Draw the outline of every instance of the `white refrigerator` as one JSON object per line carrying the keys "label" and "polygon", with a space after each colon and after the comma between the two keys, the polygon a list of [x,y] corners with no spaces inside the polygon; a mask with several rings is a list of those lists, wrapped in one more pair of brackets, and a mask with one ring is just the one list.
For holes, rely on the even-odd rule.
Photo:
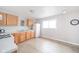
{"label": "white refrigerator", "polygon": [[37,22],[34,26],[35,33],[35,37],[38,38],[40,37],[40,24],[38,23]]}

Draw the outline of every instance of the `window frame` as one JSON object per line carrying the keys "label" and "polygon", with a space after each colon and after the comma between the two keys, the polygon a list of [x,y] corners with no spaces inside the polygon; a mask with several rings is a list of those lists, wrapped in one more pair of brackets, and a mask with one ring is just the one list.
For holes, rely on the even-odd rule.
{"label": "window frame", "polygon": [[[50,28],[50,29],[55,29],[56,28],[56,20],[54,19],[54,20],[43,20],[43,22],[42,22],[42,28]],[[43,27],[47,25],[47,27]],[[47,21],[48,23],[46,23]],[[51,22],[53,22],[51,23]],[[46,23],[46,24],[45,24]]]}

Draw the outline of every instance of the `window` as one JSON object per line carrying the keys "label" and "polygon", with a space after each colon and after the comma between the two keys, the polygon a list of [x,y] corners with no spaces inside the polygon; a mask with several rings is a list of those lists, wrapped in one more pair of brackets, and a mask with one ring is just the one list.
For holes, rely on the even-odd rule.
{"label": "window", "polygon": [[48,21],[43,21],[43,28],[48,28]]}
{"label": "window", "polygon": [[47,20],[49,21],[45,20],[47,21],[43,21],[43,28],[56,28],[56,20]]}

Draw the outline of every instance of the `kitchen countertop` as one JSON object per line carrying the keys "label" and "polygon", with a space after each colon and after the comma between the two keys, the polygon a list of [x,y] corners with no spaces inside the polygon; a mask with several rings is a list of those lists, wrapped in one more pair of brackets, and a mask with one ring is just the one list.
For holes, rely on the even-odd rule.
{"label": "kitchen countertop", "polygon": [[30,32],[28,31],[33,32],[35,31],[33,30],[18,30],[20,31],[16,31],[12,33],[24,32]]}
{"label": "kitchen countertop", "polygon": [[17,50],[17,46],[14,42],[14,39],[12,35],[11,37],[0,39],[0,53],[5,53],[12,52]]}
{"label": "kitchen countertop", "polygon": [[33,30],[19,30],[19,32],[24,32],[31,31],[35,31]]}

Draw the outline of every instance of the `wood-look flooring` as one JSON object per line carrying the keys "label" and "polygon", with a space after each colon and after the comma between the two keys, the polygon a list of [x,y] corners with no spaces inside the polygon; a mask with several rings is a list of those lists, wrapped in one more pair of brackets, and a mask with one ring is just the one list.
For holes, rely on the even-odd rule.
{"label": "wood-look flooring", "polygon": [[68,45],[61,44],[57,42],[47,39],[39,38],[34,38],[36,39],[32,39],[19,44],[18,43],[18,48],[17,52],[20,53],[78,53],[79,52],[79,48],[67,46]]}

